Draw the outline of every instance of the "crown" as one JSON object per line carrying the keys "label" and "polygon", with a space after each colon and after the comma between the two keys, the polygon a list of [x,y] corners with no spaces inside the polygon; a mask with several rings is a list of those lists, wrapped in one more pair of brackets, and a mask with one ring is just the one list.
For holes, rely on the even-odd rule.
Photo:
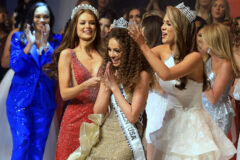
{"label": "crown", "polygon": [[115,18],[112,25],[112,28],[126,28],[127,30],[128,26],[128,22],[122,17],[117,20]]}
{"label": "crown", "polygon": [[92,6],[88,4],[81,4],[77,6],[72,10],[71,19],[73,19],[74,15],[80,10],[91,10],[96,16],[97,18],[99,16],[98,11]]}
{"label": "crown", "polygon": [[179,4],[175,7],[178,9],[184,14],[191,24],[194,20],[195,20],[196,16],[194,12],[192,10],[191,11],[189,7],[185,6],[183,2]]}

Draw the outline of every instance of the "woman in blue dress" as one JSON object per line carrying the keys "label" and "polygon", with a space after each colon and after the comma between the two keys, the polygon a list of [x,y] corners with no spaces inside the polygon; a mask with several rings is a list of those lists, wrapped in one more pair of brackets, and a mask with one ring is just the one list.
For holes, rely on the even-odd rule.
{"label": "woman in blue dress", "polygon": [[38,2],[33,5],[30,9],[27,16],[26,21],[27,26],[24,32],[18,32],[14,33],[11,40],[10,63],[10,67],[14,70],[15,74],[13,78],[6,104],[7,104],[7,115],[11,130],[13,141],[12,160],[41,160],[43,156],[45,146],[51,122],[56,108],[55,91],[55,80],[51,80],[46,74],[43,69],[44,65],[51,62],[51,55],[60,42],[62,36],[53,34],[52,30],[54,22],[54,17],[49,7],[46,3]]}

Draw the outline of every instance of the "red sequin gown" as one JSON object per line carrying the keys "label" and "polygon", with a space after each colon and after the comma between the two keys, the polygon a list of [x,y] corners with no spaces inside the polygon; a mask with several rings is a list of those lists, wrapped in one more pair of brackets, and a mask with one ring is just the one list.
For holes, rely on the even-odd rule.
{"label": "red sequin gown", "polygon": [[[83,91],[72,100],[65,110],[60,129],[57,145],[55,160],[66,160],[71,153],[79,147],[79,137],[80,127],[83,122],[90,122],[90,120],[88,120],[88,115],[93,113],[93,107],[96,100],[97,94],[99,89],[100,88],[97,87],[93,88],[89,88]],[[75,53],[72,50],[72,65],[75,78],[77,82],[77,84],[80,84],[85,81],[91,78],[91,74],[89,72],[81,63],[78,59]],[[99,75],[100,71],[98,71]]]}

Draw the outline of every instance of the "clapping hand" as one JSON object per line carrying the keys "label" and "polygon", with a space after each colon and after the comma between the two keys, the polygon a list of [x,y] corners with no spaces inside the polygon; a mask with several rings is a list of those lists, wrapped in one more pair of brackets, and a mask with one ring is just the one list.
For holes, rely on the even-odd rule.
{"label": "clapping hand", "polygon": [[116,80],[115,74],[113,72],[112,63],[110,62],[108,62],[106,66],[106,69],[104,74],[104,78],[106,86],[112,90],[112,91],[116,88],[114,87],[118,87]]}
{"label": "clapping hand", "polygon": [[25,32],[28,43],[32,43],[31,44],[35,43],[36,39],[35,38],[35,31],[32,31],[32,33],[30,27],[31,27],[28,23],[27,26],[25,30]]}
{"label": "clapping hand", "polygon": [[40,46],[41,47],[46,47],[47,46],[48,38],[49,38],[50,26],[49,24],[45,24],[45,26],[44,24],[41,30]]}

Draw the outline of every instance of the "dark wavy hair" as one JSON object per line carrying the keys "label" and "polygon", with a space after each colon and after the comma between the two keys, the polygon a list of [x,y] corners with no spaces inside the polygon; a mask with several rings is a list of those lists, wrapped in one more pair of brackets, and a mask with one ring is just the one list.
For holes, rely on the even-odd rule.
{"label": "dark wavy hair", "polygon": [[[140,78],[140,72],[144,70],[151,74],[152,78],[153,76],[153,71],[147,61],[143,55],[141,50],[134,40],[128,35],[128,30],[123,28],[113,28],[109,33],[106,38],[106,44],[108,47],[109,40],[112,38],[116,39],[120,44],[120,48],[122,51],[122,55],[120,61],[121,61],[120,66],[116,68],[114,66],[114,69],[118,69],[118,77],[117,81],[122,84],[124,88],[127,92],[132,93],[134,89]],[[105,55],[103,56],[104,62],[103,60],[103,65],[106,66],[106,65],[110,60],[107,49],[106,48]]]}
{"label": "dark wavy hair", "polygon": [[[53,12],[52,12],[50,7],[47,3],[41,2],[37,2],[33,4],[28,11],[28,12],[24,25],[25,23],[24,27],[27,23],[28,24],[30,25],[32,30],[34,29],[33,18],[34,20],[34,13],[37,8],[40,7],[44,6],[47,7],[48,10],[50,14],[50,25],[49,23],[50,29],[48,41],[54,41],[53,37],[54,33],[53,33],[54,17]],[[21,43],[25,44],[26,40],[25,41],[26,37],[26,35],[24,32],[21,36]],[[23,28],[22,30],[24,30]]]}
{"label": "dark wavy hair", "polygon": [[48,64],[44,67],[44,70],[47,71],[48,74],[50,78],[53,78],[58,79],[58,62],[60,54],[63,50],[69,48],[73,49],[79,44],[80,40],[77,34],[77,29],[78,19],[80,15],[84,13],[88,13],[95,17],[96,30],[96,34],[88,44],[88,46],[86,47],[92,46],[100,53],[102,52],[102,48],[100,34],[100,26],[98,20],[98,19],[94,13],[90,10],[79,10],[74,16],[72,20],[70,22],[68,27],[67,27],[60,45],[54,52],[52,55],[52,63]]}
{"label": "dark wavy hair", "polygon": [[3,15],[3,23],[0,24],[0,30],[4,31],[7,35],[11,30],[12,25],[11,20],[9,16],[8,12],[6,8],[2,6],[0,6],[0,13],[4,14]]}

